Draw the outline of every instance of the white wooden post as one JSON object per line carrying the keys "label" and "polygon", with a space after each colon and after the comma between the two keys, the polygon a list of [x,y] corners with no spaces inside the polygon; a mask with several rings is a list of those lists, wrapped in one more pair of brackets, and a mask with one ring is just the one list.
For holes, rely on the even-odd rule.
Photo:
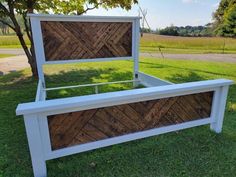
{"label": "white wooden post", "polygon": [[215,92],[213,100],[212,111],[211,116],[212,122],[210,126],[211,130],[212,130],[217,133],[221,133],[222,129],[223,122],[225,109],[226,105],[227,96],[229,87],[227,84],[227,86],[223,86],[217,89]]}
{"label": "white wooden post", "polygon": [[46,85],[43,70],[43,65],[45,62],[45,54],[43,44],[42,34],[40,20],[37,18],[31,17],[33,18],[30,18],[33,39],[35,52],[37,68],[38,72],[39,79],[41,80],[44,89],[45,87],[46,89]]}
{"label": "white wooden post", "polygon": [[46,163],[44,156],[41,137],[40,132],[38,118],[38,116],[34,114],[35,115],[24,115],[24,120],[27,136],[30,152],[32,161],[32,165],[34,174],[34,177],[45,177],[47,176]]}
{"label": "white wooden post", "polygon": [[[138,81],[138,77],[139,65],[139,44],[140,40],[139,42],[140,34],[140,19],[135,19],[133,23],[133,29],[134,29],[133,31],[134,35],[133,33],[134,38],[133,43],[133,50],[134,66],[134,72],[133,72],[134,74],[133,79],[137,81]],[[134,87],[138,86],[139,83],[138,82],[134,82]]]}

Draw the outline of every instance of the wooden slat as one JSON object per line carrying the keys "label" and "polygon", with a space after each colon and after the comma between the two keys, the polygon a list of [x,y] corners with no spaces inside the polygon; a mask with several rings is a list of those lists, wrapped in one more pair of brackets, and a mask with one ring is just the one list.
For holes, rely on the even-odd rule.
{"label": "wooden slat", "polygon": [[50,116],[48,117],[49,129],[52,147],[53,150],[75,145],[99,140],[122,135],[164,126],[177,124],[189,121],[210,117],[212,104],[213,92],[207,92],[205,93],[201,93],[175,97],[166,98],[154,100],[135,103],[114,106],[70,113]]}
{"label": "wooden slat", "polygon": [[69,22],[47,21],[41,21],[41,24],[43,39],[45,54],[46,61],[66,60],[81,59],[109,58],[110,57],[128,57],[132,55],[132,22]]}

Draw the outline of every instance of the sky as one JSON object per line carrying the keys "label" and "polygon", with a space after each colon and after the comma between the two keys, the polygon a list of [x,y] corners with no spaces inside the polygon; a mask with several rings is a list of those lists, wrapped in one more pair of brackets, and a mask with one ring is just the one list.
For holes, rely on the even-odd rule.
{"label": "sky", "polygon": [[[164,28],[164,27],[172,25],[179,26],[184,26],[191,25],[193,26],[204,25],[212,21],[212,14],[217,8],[219,4],[220,0],[139,0],[139,4],[142,9],[147,9],[147,14],[146,18],[151,28],[155,30],[156,29]],[[116,16],[138,16],[138,9],[139,9],[138,5],[133,5],[132,9],[128,11],[124,10],[120,8],[110,9],[108,10],[101,8],[89,11],[88,11],[87,15]]]}

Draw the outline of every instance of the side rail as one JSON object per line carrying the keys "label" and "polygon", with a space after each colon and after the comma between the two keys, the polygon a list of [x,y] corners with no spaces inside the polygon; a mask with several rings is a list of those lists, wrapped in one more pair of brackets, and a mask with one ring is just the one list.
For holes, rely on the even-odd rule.
{"label": "side rail", "polygon": [[24,115],[24,119],[31,156],[34,174],[35,177],[45,177],[47,173],[46,170],[46,160],[54,159],[64,156],[125,142],[152,136],[165,133],[197,126],[210,124],[211,129],[217,133],[221,133],[228,89],[233,82],[230,80],[220,79],[215,80],[169,85],[108,93],[94,95],[43,101],[22,104],[18,105],[16,112],[19,115]]}

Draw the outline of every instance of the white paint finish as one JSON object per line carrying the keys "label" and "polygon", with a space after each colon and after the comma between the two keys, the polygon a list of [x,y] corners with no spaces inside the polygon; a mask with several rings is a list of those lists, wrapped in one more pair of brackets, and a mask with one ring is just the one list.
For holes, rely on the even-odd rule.
{"label": "white paint finish", "polygon": [[142,85],[146,86],[147,87],[163,86],[166,85],[172,85],[173,83],[166,81],[163,80],[155,77],[153,76],[151,76],[141,72],[138,72],[138,77]]}
{"label": "white paint finish", "polygon": [[45,61],[45,64],[61,64],[76,63],[94,62],[104,62],[113,61],[128,60],[133,60],[133,57],[131,56],[129,57],[116,57],[106,58],[102,58],[86,59],[81,59],[65,60],[67,59],[63,60],[49,61]]}
{"label": "white paint finish", "polygon": [[86,21],[91,22],[89,21],[96,22],[101,22],[99,21],[106,22],[132,22],[132,21],[137,19],[141,19],[141,17],[137,16],[98,16],[80,15],[64,15],[46,14],[27,14],[28,17],[32,18],[37,18],[41,20],[42,21]]}
{"label": "white paint finish", "polygon": [[[139,50],[140,34],[140,19],[136,19],[133,23],[133,38],[132,51],[134,59],[134,67],[133,65],[134,69],[133,76],[134,80],[135,80],[139,81],[138,80],[139,63]],[[134,82],[134,87],[137,87],[138,85],[138,83],[136,82]]]}
{"label": "white paint finish", "polygon": [[37,87],[36,95],[35,102],[37,102],[41,100],[42,94],[42,83],[40,79],[39,79]]}
{"label": "white paint finish", "polygon": [[46,115],[54,114],[58,114],[63,112],[67,112],[83,110],[96,108],[116,105],[149,100],[158,99],[168,97],[184,95],[209,91],[213,91],[218,87],[230,85],[234,82],[233,81],[224,79],[218,79],[216,80],[212,80],[179,84],[175,84],[171,85],[155,87],[137,89],[125,91],[120,91],[108,93],[100,93],[102,94],[84,96],[67,98],[50,100],[45,100],[47,101],[29,103],[19,104],[16,110],[16,114],[18,115],[36,113],[43,113]]}
{"label": "white paint finish", "polygon": [[221,133],[223,124],[224,115],[226,103],[228,92],[229,86],[223,86],[216,90],[213,101],[213,105],[212,109],[211,118],[213,122],[211,124],[211,129],[217,133]]}
{"label": "white paint finish", "polygon": [[36,114],[34,115],[24,115],[24,120],[27,136],[29,146],[32,162],[34,177],[46,177],[47,173],[46,167],[46,163],[43,150],[41,138],[41,133],[39,127],[38,119]]}
{"label": "white paint finish", "polygon": [[185,129],[202,125],[208,124],[212,121],[211,120],[210,118],[207,118],[203,119],[192,121],[187,122],[175,125],[173,125],[157,128],[152,129],[134,133],[129,134],[112,138],[102,140],[84,144],[70,147],[58,150],[53,151],[49,154],[46,155],[46,159],[48,160],[57,158],[73,154],[87,151],[112,145],[130,141],[140,139],[157,135],[175,131]]}
{"label": "white paint finish", "polygon": [[41,136],[41,140],[44,153],[45,154],[47,154],[51,152],[52,151],[51,146],[50,134],[49,133],[48,121],[47,117],[41,114],[42,115],[38,115],[38,119],[40,132]]}
{"label": "white paint finish", "polygon": [[95,86],[95,87],[103,85],[116,84],[127,83],[134,82],[138,82],[140,81],[132,80],[127,80],[123,81],[119,81],[109,82],[99,83],[89,84],[85,84],[70,86],[58,87],[52,88],[48,88],[44,89],[47,91],[54,90],[66,89],[75,88],[84,87],[88,87]]}
{"label": "white paint finish", "polygon": [[45,82],[43,70],[43,65],[45,62],[45,56],[43,44],[42,34],[40,20],[32,17],[33,18],[30,18],[32,33],[32,34],[34,45],[36,59],[37,67],[39,78],[42,82],[43,87],[45,88]]}
{"label": "white paint finish", "polygon": [[[50,15],[40,15],[30,14],[32,28],[39,75],[40,80],[38,86],[36,97],[36,102],[32,103],[27,103],[18,105],[16,112],[18,116],[24,114],[25,125],[29,144],[33,167],[35,177],[46,177],[46,165],[45,160],[52,159],[72,154],[91,150],[112,145],[165,133],[188,128],[207,124],[211,123],[211,129],[218,133],[221,132],[228,88],[234,81],[223,79],[179,84],[175,84],[138,72],[139,68],[139,37],[140,17],[122,17],[78,16]],[[196,93],[206,92],[208,91],[215,91],[211,116],[212,117],[203,119],[152,129],[116,137],[66,148],[54,151],[52,151],[51,146],[47,116],[57,114],[77,111],[110,106],[157,99],[176,96],[186,95]],[[65,21],[88,22],[132,22],[132,56],[128,57],[104,58],[60,61],[45,61],[45,58],[40,21]],[[134,78],[133,82],[141,80],[144,85],[153,87],[147,88],[124,91],[77,97],[50,100],[46,100],[46,90],[53,90],[52,88],[46,89],[43,70],[43,64],[56,64],[82,62],[113,61],[111,60],[123,60],[134,59]],[[95,85],[95,92],[97,93],[99,83]],[[66,88],[73,88],[76,86],[69,86]],[[138,73],[139,78],[135,77]],[[103,85],[108,83],[100,83]]]}
{"label": "white paint finish", "polygon": [[[48,15],[40,14],[42,15],[32,14],[27,14],[30,18],[31,22],[32,30],[33,37],[35,50],[37,65],[39,77],[42,82],[43,87],[46,88],[44,75],[43,70],[43,64],[59,64],[72,63],[93,62],[109,61],[120,60],[126,60],[135,59],[135,63],[139,62],[138,61],[138,48],[134,49],[138,44],[139,37],[138,35],[136,39],[136,34],[139,30],[139,26],[137,26],[139,21],[140,17],[116,17],[88,16],[76,16],[54,15]],[[46,61],[45,56],[42,33],[41,29],[41,25],[40,22],[42,21],[69,21],[84,22],[82,21],[89,22],[132,22],[132,26],[134,33],[132,33],[132,42],[134,42],[137,44],[132,44],[132,52],[132,56],[124,57],[98,58],[92,59],[80,59],[68,60]],[[135,55],[134,57],[134,53],[133,51],[135,51]],[[139,68],[135,67],[137,71],[137,69]],[[46,92],[45,94],[45,99],[46,97]]]}
{"label": "white paint finish", "polygon": [[43,87],[42,82],[39,78],[37,89],[36,95],[35,102],[41,101],[45,101],[46,97],[46,92]]}

